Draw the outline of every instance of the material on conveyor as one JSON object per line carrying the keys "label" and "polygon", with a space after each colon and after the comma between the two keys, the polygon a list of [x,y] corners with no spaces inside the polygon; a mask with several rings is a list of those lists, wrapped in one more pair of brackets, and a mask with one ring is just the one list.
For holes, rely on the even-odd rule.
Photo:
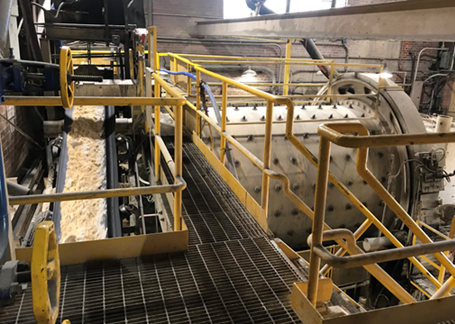
{"label": "material on conveyor", "polygon": [[[68,160],[66,165],[65,184],[63,192],[73,192],[106,189],[106,179],[105,142],[103,138],[104,124],[104,107],[76,106],[73,110],[73,120],[66,142]],[[106,199],[98,199],[96,200],[85,200],[62,202],[60,206],[61,217],[60,222],[61,243],[104,239],[107,235],[107,224]]]}

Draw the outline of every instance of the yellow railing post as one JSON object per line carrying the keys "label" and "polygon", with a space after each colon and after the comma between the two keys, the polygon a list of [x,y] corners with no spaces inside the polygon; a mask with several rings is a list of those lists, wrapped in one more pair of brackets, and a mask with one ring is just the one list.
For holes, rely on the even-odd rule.
{"label": "yellow railing post", "polygon": [[[290,65],[288,61],[286,61],[284,72],[284,82],[285,86],[283,88],[283,95],[286,96],[288,95],[289,89],[290,73]],[[286,59],[290,59],[291,57],[292,44],[292,40],[290,39],[288,39],[288,41],[286,45]]]}
{"label": "yellow railing post", "polygon": [[[201,100],[200,95],[201,87],[200,89],[201,77],[201,72],[198,70],[197,69],[196,76],[196,101],[196,105],[197,111],[200,111],[201,109]],[[196,132],[199,137],[201,137],[202,136],[201,131],[201,118],[196,113]]]}
{"label": "yellow railing post", "polygon": [[315,307],[317,303],[317,296],[319,276],[320,261],[320,257],[315,253],[313,249],[315,245],[322,245],[323,239],[324,222],[327,193],[327,188],[330,159],[330,152],[331,142],[321,136],[320,141],[318,164],[316,183],[315,200],[314,215],[312,232],[313,242],[310,252],[310,262],[308,280],[308,299]]}
{"label": "yellow railing post", "polygon": [[[264,147],[264,151],[263,170],[266,170],[270,168],[271,160],[272,136],[273,118],[273,109],[274,105],[273,101],[269,100],[267,101],[266,120],[265,128]],[[269,189],[270,179],[268,175],[263,171],[262,176],[262,183],[261,206],[264,211],[266,216],[268,213]]]}
{"label": "yellow railing post", "polygon": [[[191,77],[188,76],[187,79],[187,93],[190,97],[192,90],[192,81]],[[187,72],[189,72],[190,74],[191,66],[188,62],[187,65]]]}
{"label": "yellow railing post", "polygon": [[[175,183],[178,183],[178,179],[182,177],[182,165],[183,143],[182,145],[183,137],[183,105],[179,105],[175,107],[175,134],[174,149],[175,173],[174,177],[175,179]],[[182,191],[177,191],[174,195],[174,231],[178,231],[182,230],[182,220],[181,216],[182,200]]]}
{"label": "yellow railing post", "polygon": [[[331,64],[330,62],[330,72],[329,77],[328,90],[327,94],[330,95],[332,95],[332,93],[333,78],[335,67],[333,61]],[[331,103],[329,102],[331,101],[330,97],[327,97],[327,102]],[[335,103],[336,105],[336,102]]]}
{"label": "yellow railing post", "polygon": [[[178,62],[176,57],[174,57],[173,62],[173,67],[172,71],[177,72],[178,72]],[[174,75],[174,83],[177,84],[178,82],[178,75]]]}
{"label": "yellow railing post", "polygon": [[130,78],[134,80],[134,66],[133,53],[132,49],[127,50],[129,51],[129,64],[130,74]]}
{"label": "yellow railing post", "polygon": [[223,134],[226,130],[227,118],[227,83],[223,81],[222,86],[222,103],[221,124],[221,131],[222,131],[221,135],[220,152],[220,160],[223,165],[225,164],[226,146],[226,139],[224,135]]}
{"label": "yellow railing post", "polygon": [[[155,106],[154,105],[155,118],[155,151],[154,155],[155,159],[154,158],[155,170],[155,180],[158,181],[160,180],[160,164],[161,154],[159,145],[157,140],[156,137],[160,135],[160,111],[161,107],[159,105]],[[159,83],[155,81],[154,89],[155,93],[155,97],[161,97],[161,91]]]}
{"label": "yellow railing post", "polygon": [[151,67],[153,71],[155,71],[159,70],[159,59],[157,51],[157,27],[155,26],[150,26],[152,27],[148,27],[148,61],[149,67]]}

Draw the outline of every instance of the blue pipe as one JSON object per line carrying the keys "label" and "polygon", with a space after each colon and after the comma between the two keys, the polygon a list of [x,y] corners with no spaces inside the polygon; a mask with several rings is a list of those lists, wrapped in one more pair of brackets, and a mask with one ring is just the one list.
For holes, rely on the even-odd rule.
{"label": "blue pipe", "polygon": [[6,184],[5,177],[4,169],[3,156],[2,151],[0,145],[0,260],[2,260],[6,252],[8,244],[9,224],[8,205]]}
{"label": "blue pipe", "polygon": [[[210,88],[206,83],[202,83],[203,88],[204,88],[208,95],[214,109],[214,112],[219,126],[223,123],[221,121],[221,115],[219,107],[213,94]],[[230,144],[226,143],[226,156],[228,163],[228,168],[234,176],[237,180],[238,178],[235,167],[234,166],[234,162],[230,152],[229,145]],[[183,71],[179,72],[176,72],[163,69],[160,69],[161,72],[167,73],[171,75],[184,75],[189,77],[192,79],[197,81],[197,77],[191,73]]]}
{"label": "blue pipe", "polygon": [[[202,84],[208,95],[214,109],[218,124],[221,125],[221,116],[219,107],[213,94],[210,88],[207,84]],[[163,69],[160,69],[160,71],[167,73],[171,75],[184,75],[189,77],[193,79],[193,80],[197,80],[196,76],[188,72],[182,71],[180,72],[176,72]]]}

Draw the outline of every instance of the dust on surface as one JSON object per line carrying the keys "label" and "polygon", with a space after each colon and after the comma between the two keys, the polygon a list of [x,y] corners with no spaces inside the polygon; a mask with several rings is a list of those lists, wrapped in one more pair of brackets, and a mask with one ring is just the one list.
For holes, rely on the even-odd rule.
{"label": "dust on surface", "polygon": [[[105,142],[103,138],[104,107],[80,106],[75,106],[73,113],[73,122],[67,138],[68,158],[64,192],[72,192],[97,190],[106,188]],[[60,223],[61,237],[60,243],[105,239],[107,235],[107,224],[106,199],[93,199],[91,200],[68,201],[61,203],[61,219]]]}

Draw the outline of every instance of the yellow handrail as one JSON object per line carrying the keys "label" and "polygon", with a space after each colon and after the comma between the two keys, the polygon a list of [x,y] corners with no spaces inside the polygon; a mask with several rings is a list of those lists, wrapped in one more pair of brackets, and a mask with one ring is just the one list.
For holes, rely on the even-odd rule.
{"label": "yellow handrail", "polygon": [[[231,143],[263,172],[263,180],[261,202],[262,209],[267,212],[268,198],[268,183],[270,177],[281,180],[285,186],[287,177],[273,172],[268,168],[267,163],[271,146],[271,129],[273,124],[271,117],[274,104],[286,105],[288,109],[288,117],[286,121],[287,136],[291,143],[296,146],[316,167],[318,163],[314,156],[298,141],[292,133],[293,123],[294,101],[290,98],[323,98],[327,99],[334,98],[352,98],[352,95],[342,95],[332,94],[330,89],[326,95],[305,95],[284,97],[273,95],[223,76],[213,72],[198,64],[199,61],[191,61],[182,57],[188,55],[168,53],[157,55],[162,56],[169,56],[176,60],[186,64],[187,68],[191,67],[196,72],[197,80],[196,107],[188,102],[187,105],[196,111],[198,120],[203,117],[222,137],[222,143],[226,140]],[[216,97],[222,97],[223,103],[227,101],[227,92],[223,89],[228,86],[232,86],[250,93],[250,97],[261,99],[267,101],[267,115],[270,117],[265,119],[266,126],[265,130],[266,138],[264,142],[264,162],[261,161],[216,124],[207,116],[200,111],[200,103],[199,90],[202,73],[219,81],[223,86],[222,95]],[[376,277],[403,302],[407,303],[416,301],[405,291],[391,278],[382,274],[379,268],[366,266],[371,273]],[[395,245],[402,246],[400,242],[390,233],[370,211],[364,208],[368,220],[358,228],[355,234],[356,240],[373,224],[377,225]],[[283,193],[311,218],[313,218],[313,211],[290,190]],[[329,179],[336,184],[339,189],[359,208],[364,207],[358,199],[351,194],[335,177],[329,174]],[[416,258],[409,258],[438,288],[439,282],[430,274],[426,270]],[[340,240],[336,242],[343,248],[336,255],[344,255],[346,248],[344,241]],[[362,97],[379,97],[380,90],[375,93],[360,95]],[[197,133],[200,137],[200,126],[197,126]],[[332,83],[330,79],[327,88],[331,88]],[[346,66],[343,64],[335,64],[331,66]],[[367,65],[371,67],[382,67],[378,65]],[[330,229],[325,223],[323,228]],[[224,158],[222,152],[219,158]],[[375,118],[378,115],[376,108]],[[224,113],[221,118],[226,118]],[[230,63],[236,62],[240,61],[231,61]]]}
{"label": "yellow handrail", "polygon": [[[455,142],[455,133],[398,135],[386,135],[370,136],[366,127],[359,123],[332,123],[319,126],[318,131],[321,136],[315,203],[315,220],[313,224],[313,238],[316,246],[322,243],[323,222],[325,217],[325,196],[327,192],[327,179],[329,175],[327,159],[330,155],[330,147],[332,143],[345,147],[358,148],[356,167],[359,174],[389,207],[422,243],[432,243],[432,241],[396,200],[390,194],[367,168],[368,147],[378,147],[423,144]],[[455,285],[455,267],[442,252],[434,255],[452,275],[432,297],[432,299],[447,295]],[[317,298],[317,285],[319,273],[319,258],[312,249],[310,264],[309,284],[308,297],[314,305]],[[342,133],[357,133],[361,136],[342,135]]]}

